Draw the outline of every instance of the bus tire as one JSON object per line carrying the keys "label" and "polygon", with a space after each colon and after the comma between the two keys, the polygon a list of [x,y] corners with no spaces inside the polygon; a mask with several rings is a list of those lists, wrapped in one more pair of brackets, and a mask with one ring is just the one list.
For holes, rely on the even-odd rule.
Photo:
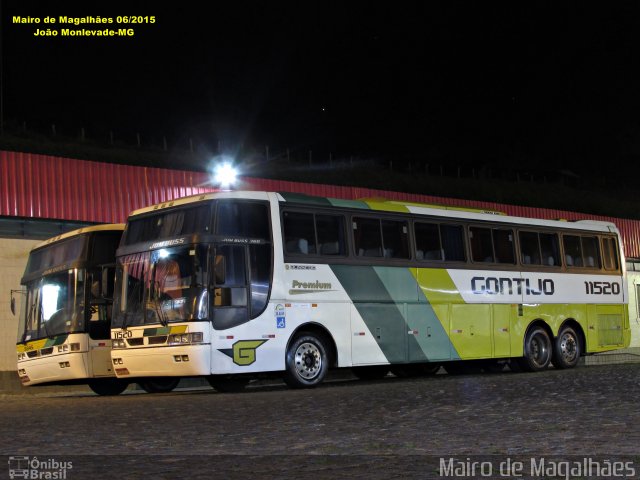
{"label": "bus tire", "polygon": [[552,343],[548,334],[544,328],[540,327],[534,327],[526,334],[524,345],[524,356],[518,360],[523,370],[531,372],[541,371],[546,369],[551,361],[552,353]]}
{"label": "bus tire", "polygon": [[180,377],[159,377],[155,378],[150,378],[139,382],[140,387],[147,393],[166,393],[170,392],[176,388],[180,380]]}
{"label": "bus tire", "polygon": [[284,380],[287,385],[293,388],[309,388],[314,387],[321,383],[325,377],[328,369],[328,358],[327,349],[322,338],[313,333],[301,333],[292,341],[287,350],[285,362],[285,367]]}
{"label": "bus tire", "polygon": [[553,357],[552,361],[554,366],[559,369],[573,368],[578,364],[581,354],[581,347],[580,340],[574,329],[568,326],[562,328],[562,329],[554,340]]}
{"label": "bus tire", "polygon": [[249,378],[233,377],[222,375],[214,375],[207,377],[207,379],[212,388],[221,393],[235,393],[243,391],[249,382]]}
{"label": "bus tire", "polygon": [[353,367],[352,370],[353,374],[359,379],[364,380],[376,380],[384,378],[389,372],[389,365],[373,365],[371,366],[367,366]]}
{"label": "bus tire", "polygon": [[95,379],[88,382],[89,388],[95,393],[102,396],[109,396],[118,395],[124,391],[128,386],[129,382],[125,380],[116,378],[103,378],[101,379]]}

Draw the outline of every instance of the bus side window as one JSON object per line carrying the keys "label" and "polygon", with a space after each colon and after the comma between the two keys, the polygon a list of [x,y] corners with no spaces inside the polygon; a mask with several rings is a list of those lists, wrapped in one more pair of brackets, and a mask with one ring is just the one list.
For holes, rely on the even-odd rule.
{"label": "bus side window", "polygon": [[519,232],[520,248],[521,260],[523,265],[541,265],[539,238],[538,237],[538,233],[534,232]]}
{"label": "bus side window", "polygon": [[380,226],[380,220],[371,218],[363,218],[353,217],[353,232],[356,255],[362,257],[382,257],[382,242]]}
{"label": "bus side window", "polygon": [[462,262],[466,261],[466,257],[464,239],[464,228],[460,225],[455,225],[441,224],[440,228],[442,243],[442,247],[445,261],[458,261]]}
{"label": "bus side window", "polygon": [[473,262],[483,262],[490,263],[494,262],[491,231],[489,228],[473,227],[469,227],[469,233],[471,246],[472,258]]}
{"label": "bus side window", "polygon": [[557,234],[541,233],[539,235],[542,259],[542,264],[546,266],[561,266],[559,243]]}
{"label": "bus side window", "polygon": [[316,253],[316,239],[313,215],[308,213],[292,212],[284,212],[283,216],[284,232],[284,240],[285,252],[288,254],[302,254],[307,255]]}
{"label": "bus side window", "polygon": [[618,270],[619,266],[618,265],[617,246],[615,238],[608,238],[606,237],[602,239],[603,253],[603,262],[605,270]]}
{"label": "bus side window", "polygon": [[583,266],[590,268],[600,268],[600,258],[598,244],[598,238],[594,236],[582,236],[581,240],[583,256]]}
{"label": "bus side window", "polygon": [[414,226],[415,230],[416,248],[416,259],[421,260],[443,260],[443,251],[441,245],[440,232],[438,224],[425,223],[421,222],[416,222]]}
{"label": "bus side window", "polygon": [[383,250],[385,258],[409,258],[408,237],[408,227],[407,222],[401,221],[382,220],[382,229],[384,250]]}
{"label": "bus side window", "polygon": [[563,235],[563,242],[565,257],[565,262],[566,266],[571,267],[577,267],[582,266],[582,255],[580,243],[580,237],[573,235]]}
{"label": "bus side window", "polygon": [[318,242],[318,250],[321,255],[327,255],[344,256],[346,251],[345,245],[344,228],[344,219],[342,216],[328,215],[316,215],[315,219]]}
{"label": "bus side window", "polygon": [[498,263],[515,264],[513,235],[513,231],[509,229],[493,229],[492,231],[495,256],[495,261]]}

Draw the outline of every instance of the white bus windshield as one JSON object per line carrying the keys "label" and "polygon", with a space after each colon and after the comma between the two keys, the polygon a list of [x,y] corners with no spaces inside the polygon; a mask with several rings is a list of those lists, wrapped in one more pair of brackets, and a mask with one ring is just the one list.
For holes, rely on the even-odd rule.
{"label": "white bus windshield", "polygon": [[24,342],[84,330],[84,283],[85,273],[83,269],[70,269],[40,278],[26,284],[27,290],[26,300],[18,332],[18,342]]}
{"label": "white bus windshield", "polygon": [[124,256],[118,260],[116,275],[116,295],[114,310],[113,326],[121,328],[152,323],[162,323],[184,321],[208,320],[207,262],[207,247],[203,245],[168,248]]}

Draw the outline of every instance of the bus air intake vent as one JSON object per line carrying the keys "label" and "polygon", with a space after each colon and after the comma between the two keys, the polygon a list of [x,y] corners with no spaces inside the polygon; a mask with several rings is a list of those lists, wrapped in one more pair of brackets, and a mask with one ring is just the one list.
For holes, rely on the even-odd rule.
{"label": "bus air intake vent", "polygon": [[164,336],[155,336],[149,337],[148,344],[150,345],[165,344],[167,341],[167,337],[166,335]]}
{"label": "bus air intake vent", "polygon": [[139,346],[143,345],[144,339],[142,338],[130,338],[132,339],[127,339],[127,343],[131,346]]}
{"label": "bus air intake vent", "polygon": [[31,351],[27,352],[27,356],[30,358],[33,358],[38,356],[38,351],[36,350]]}
{"label": "bus air intake vent", "polygon": [[49,348],[44,348],[40,350],[40,354],[43,355],[48,355],[52,354],[53,350],[53,347],[47,347]]}

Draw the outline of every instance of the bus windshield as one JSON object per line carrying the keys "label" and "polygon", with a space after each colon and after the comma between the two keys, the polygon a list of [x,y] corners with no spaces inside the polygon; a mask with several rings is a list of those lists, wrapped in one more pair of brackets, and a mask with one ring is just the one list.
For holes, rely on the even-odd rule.
{"label": "bus windshield", "polygon": [[22,310],[18,335],[18,343],[68,333],[84,331],[84,295],[85,271],[81,269],[71,269],[42,277],[27,283],[26,301]]}
{"label": "bus windshield", "polygon": [[203,245],[166,248],[119,257],[116,274],[116,296],[114,304],[114,314],[112,326],[118,328],[155,323],[204,320],[208,320],[207,261],[207,247]]}

